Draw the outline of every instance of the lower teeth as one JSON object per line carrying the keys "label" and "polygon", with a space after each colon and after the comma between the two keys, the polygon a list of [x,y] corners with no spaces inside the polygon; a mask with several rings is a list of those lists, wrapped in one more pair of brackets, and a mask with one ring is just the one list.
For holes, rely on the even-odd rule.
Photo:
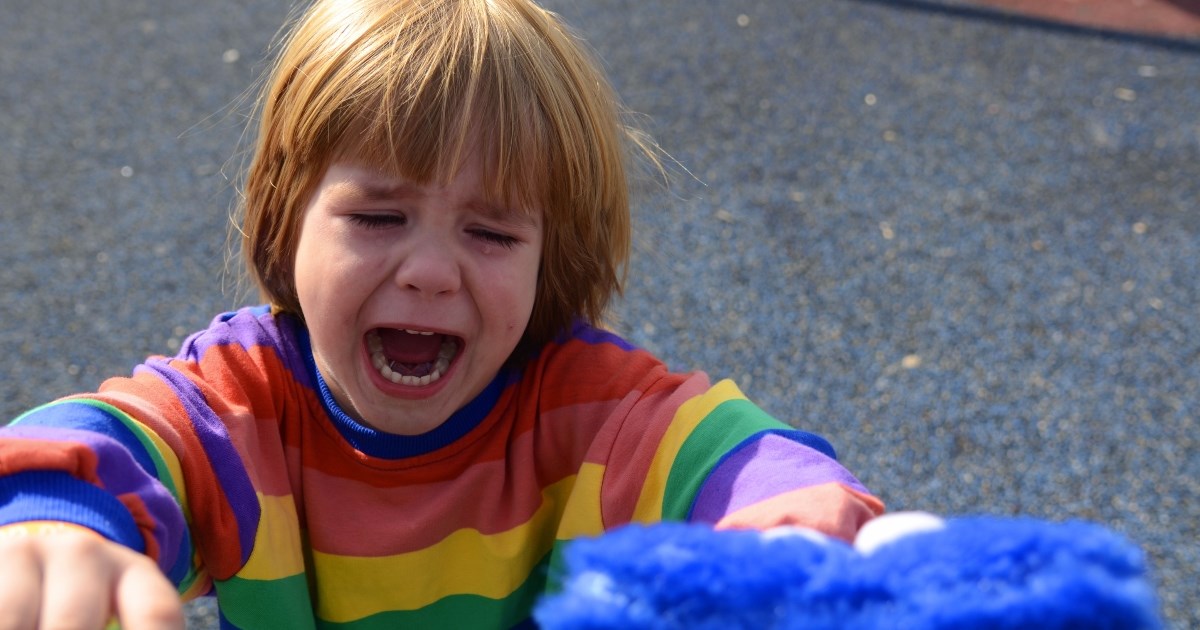
{"label": "lower teeth", "polygon": [[424,386],[439,380],[448,369],[450,361],[457,350],[457,344],[454,340],[447,338],[443,343],[430,373],[422,376],[404,375],[399,373],[391,368],[391,363],[384,355],[382,351],[382,345],[378,340],[378,336],[372,332],[368,337],[368,348],[371,353],[371,359],[374,366],[380,373],[385,378],[394,383],[412,386]]}

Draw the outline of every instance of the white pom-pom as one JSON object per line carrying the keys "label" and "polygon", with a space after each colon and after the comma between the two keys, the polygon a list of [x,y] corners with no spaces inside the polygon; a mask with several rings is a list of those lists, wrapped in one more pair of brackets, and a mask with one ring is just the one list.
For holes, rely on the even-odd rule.
{"label": "white pom-pom", "polygon": [[824,545],[830,544],[833,539],[826,535],[816,530],[809,528],[794,526],[779,526],[761,531],[761,538],[768,541],[776,539],[796,536],[810,540],[812,542]]}
{"label": "white pom-pom", "polygon": [[941,530],[945,525],[944,520],[931,513],[916,511],[886,514],[867,522],[859,531],[854,542],[854,547],[862,554],[869,555],[882,546],[906,536],[918,533]]}

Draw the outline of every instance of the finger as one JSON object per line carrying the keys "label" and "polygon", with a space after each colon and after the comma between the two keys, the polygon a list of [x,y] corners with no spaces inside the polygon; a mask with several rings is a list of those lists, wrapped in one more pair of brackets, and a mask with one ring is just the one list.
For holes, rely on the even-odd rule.
{"label": "finger", "polygon": [[33,546],[28,540],[22,541],[11,540],[0,543],[0,602],[0,630],[23,630],[37,627],[41,597],[42,570],[36,559]]}
{"label": "finger", "polygon": [[175,588],[150,559],[137,554],[122,572],[115,587],[114,602],[115,612],[123,630],[184,630],[185,624],[182,602]]}
{"label": "finger", "polygon": [[113,552],[126,550],[93,534],[68,533],[43,540],[44,576],[42,583],[40,625],[47,628],[103,628],[110,617],[110,606],[115,567],[112,558]]}

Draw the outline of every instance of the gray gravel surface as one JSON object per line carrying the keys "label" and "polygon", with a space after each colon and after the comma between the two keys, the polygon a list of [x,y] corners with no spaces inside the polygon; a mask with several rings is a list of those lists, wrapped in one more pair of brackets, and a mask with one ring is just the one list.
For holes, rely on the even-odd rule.
{"label": "gray gravel surface", "polygon": [[[1043,28],[955,13],[961,2],[895,3],[846,0],[553,0],[603,57],[628,105],[682,167],[668,192],[649,185],[639,199],[637,241],[627,294],[619,309],[623,331],[679,368],[697,367],[739,380],[752,397],[784,419],[829,436],[848,465],[894,509],[1091,519],[1125,532],[1147,550],[1171,626],[1200,628],[1197,529],[1200,518],[1198,278],[1200,274],[1200,47]],[[246,107],[238,98],[260,72],[266,47],[288,12],[285,2],[150,0],[1,1],[0,54],[0,418],[127,370],[146,354],[168,352],[215,313],[245,302],[226,266],[226,236]],[[192,627],[212,627],[212,606],[191,606]]]}

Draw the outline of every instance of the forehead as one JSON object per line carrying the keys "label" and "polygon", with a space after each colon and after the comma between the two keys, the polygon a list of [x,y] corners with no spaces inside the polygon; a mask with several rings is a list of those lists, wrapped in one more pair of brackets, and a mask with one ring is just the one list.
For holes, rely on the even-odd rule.
{"label": "forehead", "polygon": [[[486,198],[493,203],[527,211],[542,207],[553,187],[551,173],[555,156],[545,142],[544,134],[516,127],[485,107],[456,103],[459,111],[450,117],[457,122],[428,125],[409,117],[392,119],[380,111],[356,114],[357,120],[340,134],[329,155],[331,161],[352,163],[375,173],[381,178],[392,178],[425,185],[445,185],[465,171],[476,179]],[[527,119],[524,124],[539,127]]]}

